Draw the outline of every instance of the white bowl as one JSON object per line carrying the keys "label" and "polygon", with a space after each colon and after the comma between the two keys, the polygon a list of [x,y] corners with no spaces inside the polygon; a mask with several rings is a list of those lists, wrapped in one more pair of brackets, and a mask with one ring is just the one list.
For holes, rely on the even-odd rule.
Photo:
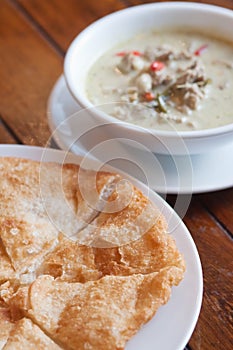
{"label": "white bowl", "polygon": [[108,50],[118,44],[125,41],[138,33],[152,29],[162,30],[171,27],[182,27],[215,33],[219,36],[232,41],[233,16],[233,12],[223,8],[215,6],[203,4],[179,2],[165,2],[137,6],[113,13],[97,21],[88,27],[80,34],[76,37],[70,46],[66,55],[64,65],[64,72],[67,85],[71,93],[79,104],[84,108],[101,124],[110,123],[108,131],[112,137],[119,137],[134,140],[146,147],[153,152],[164,154],[195,154],[209,151],[216,147],[224,146],[228,143],[233,141],[233,123],[223,126],[214,128],[195,131],[182,131],[178,132],[168,131],[159,131],[152,129],[145,129],[126,122],[122,122],[115,118],[110,116],[98,109],[88,100],[85,89],[86,79],[89,70],[95,61]]}

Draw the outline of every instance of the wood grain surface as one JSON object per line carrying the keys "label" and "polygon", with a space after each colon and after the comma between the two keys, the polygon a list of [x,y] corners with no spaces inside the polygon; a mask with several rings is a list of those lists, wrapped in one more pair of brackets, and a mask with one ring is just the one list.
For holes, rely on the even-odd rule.
{"label": "wood grain surface", "polygon": [[64,53],[68,46],[75,36],[88,25],[105,15],[124,8],[124,4],[120,1],[113,0],[101,1],[86,0],[84,1],[71,0],[61,1],[53,0],[47,1],[35,0],[31,1],[25,0],[18,0],[18,2],[26,13],[37,22],[40,26],[59,46]]}
{"label": "wood grain surface", "polygon": [[[233,9],[233,4],[232,0],[213,0],[195,1],[195,0],[191,2],[211,4],[212,5],[219,6],[231,9]],[[130,6],[143,4],[145,2],[144,1],[136,0],[127,0],[127,4]],[[151,3],[156,2],[152,0],[147,0],[149,1],[145,1],[146,4],[147,3]],[[190,2],[190,1],[185,0],[184,2]],[[165,1],[155,1],[157,2],[163,2]],[[173,2],[175,1],[170,1]]]}
{"label": "wood grain surface", "polygon": [[0,59],[1,65],[0,94],[1,108],[0,113],[2,118],[9,126],[23,143],[31,145],[44,145],[47,141],[50,135],[47,123],[46,114],[46,110],[47,100],[51,89],[56,79],[62,71],[62,59],[58,56],[53,48],[37,31],[13,5],[9,2],[2,0],[1,3],[0,20],[1,26]]}
{"label": "wood grain surface", "polygon": [[20,143],[20,140],[17,140],[17,138],[15,138],[12,132],[12,130],[8,131],[8,130],[7,126],[6,128],[4,124],[0,119],[0,143],[3,144],[15,144]]}
{"label": "wood grain surface", "polygon": [[[63,58],[70,43],[77,34],[89,24],[107,14],[127,7],[145,3],[138,0],[49,0],[0,0],[0,105],[0,142],[44,146],[50,137],[46,112],[48,96],[56,80],[62,72]],[[188,211],[184,217],[184,221],[191,233],[197,246],[202,262],[204,277],[204,295],[202,308],[196,328],[186,348],[188,350],[231,350],[233,346],[233,295],[233,258],[233,188],[220,191],[193,196]],[[204,2],[233,9],[233,0],[215,0]],[[171,205],[175,200],[173,195],[167,198]]]}
{"label": "wood grain surface", "polygon": [[193,200],[184,221],[189,229],[197,246],[202,262],[204,278],[204,295],[202,309],[197,326],[190,343],[192,349],[219,349],[217,350],[231,349],[233,340],[232,315],[233,302],[232,297],[232,289],[233,285],[232,280],[233,262],[232,264],[233,250],[232,239],[224,230],[222,226],[211,213],[205,210],[196,196]]}

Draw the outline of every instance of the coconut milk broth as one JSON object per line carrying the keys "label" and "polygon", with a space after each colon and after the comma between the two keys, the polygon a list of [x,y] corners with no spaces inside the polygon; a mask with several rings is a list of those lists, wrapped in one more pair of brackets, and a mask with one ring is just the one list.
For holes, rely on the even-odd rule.
{"label": "coconut milk broth", "polygon": [[[118,45],[107,52],[100,58],[95,63],[90,70],[87,80],[86,85],[87,96],[94,105],[99,105],[101,109],[109,114],[122,120],[142,126],[162,130],[176,129],[181,131],[184,130],[194,130],[218,127],[218,126],[228,124],[233,122],[233,45],[222,40],[194,32],[185,32],[179,31],[170,31],[158,33],[154,32],[145,33],[138,35],[126,42]],[[169,113],[172,117],[167,119],[158,117],[158,113],[152,108],[148,108],[138,103],[126,103],[122,99],[123,91],[134,84],[132,82],[138,74],[137,70],[124,74],[119,71],[118,67],[122,58],[119,53],[139,50],[141,53],[149,47],[152,48],[164,44],[168,45],[177,50],[186,50],[193,53],[201,47],[205,45],[208,47],[198,57],[204,65],[206,77],[208,77],[208,83],[205,88],[204,98],[200,102],[195,110],[190,109],[184,112],[168,107]],[[120,106],[111,103],[113,102],[121,102]],[[174,114],[176,119],[172,120]],[[175,65],[176,61],[171,64]],[[124,107],[121,113],[122,106]]]}

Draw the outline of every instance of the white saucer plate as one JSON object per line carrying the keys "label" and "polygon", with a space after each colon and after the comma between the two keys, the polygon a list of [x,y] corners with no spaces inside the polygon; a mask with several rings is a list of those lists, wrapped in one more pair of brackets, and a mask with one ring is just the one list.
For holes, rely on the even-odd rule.
{"label": "white saucer plate", "polygon": [[65,79],[62,75],[56,83],[49,98],[47,111],[49,124],[54,140],[61,149],[65,150],[69,150],[75,154],[83,156],[89,154],[89,157],[100,159],[104,162],[108,162],[115,167],[135,177],[148,185],[157,192],[164,194],[187,194],[207,192],[228,188],[233,186],[233,142],[229,146],[220,148],[216,151],[193,156],[170,156],[154,154],[133,146],[133,140],[131,146],[115,139],[111,140],[106,140],[98,126],[88,113],[79,106],[71,95],[66,85]]}
{"label": "white saucer plate", "polygon": [[[161,197],[137,180],[133,179],[129,177],[131,181],[147,195],[163,213],[168,222],[168,232],[173,236],[180,251],[184,256],[186,263],[186,270],[184,279],[178,287],[173,287],[172,291],[172,295],[168,303],[160,308],[153,319],[142,328],[127,344],[126,350],[153,350],[157,349],[170,350],[183,350],[189,339],[193,331],[198,318],[202,302],[203,284],[202,268],[197,250],[192,238],[187,228],[175,212]],[[15,145],[0,145],[0,156],[24,158],[40,161],[54,161],[59,163],[70,162],[80,164],[81,157],[59,150],[36,147]],[[90,160],[90,165],[96,166],[96,161]]]}

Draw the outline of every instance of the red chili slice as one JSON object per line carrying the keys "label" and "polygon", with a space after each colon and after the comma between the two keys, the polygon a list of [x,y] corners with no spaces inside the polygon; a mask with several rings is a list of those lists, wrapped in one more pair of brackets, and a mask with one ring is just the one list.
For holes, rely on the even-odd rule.
{"label": "red chili slice", "polygon": [[121,56],[122,57],[126,55],[128,53],[130,53],[134,55],[135,56],[142,56],[142,53],[139,51],[131,51],[129,52],[123,51],[116,53],[116,56]]}
{"label": "red chili slice", "polygon": [[155,96],[152,92],[146,92],[144,95],[144,97],[146,101],[150,101],[154,100]]}
{"label": "red chili slice", "polygon": [[125,56],[127,52],[123,51],[121,52],[116,53],[116,56],[121,56],[121,57]]}
{"label": "red chili slice", "polygon": [[208,48],[208,44],[205,44],[203,45],[197,49],[194,53],[194,55],[199,56]]}
{"label": "red chili slice", "polygon": [[151,63],[150,69],[153,71],[159,71],[165,68],[165,64],[163,62],[159,61],[155,61]]}
{"label": "red chili slice", "polygon": [[132,51],[132,54],[136,56],[141,56],[143,54],[141,52],[137,51]]}

